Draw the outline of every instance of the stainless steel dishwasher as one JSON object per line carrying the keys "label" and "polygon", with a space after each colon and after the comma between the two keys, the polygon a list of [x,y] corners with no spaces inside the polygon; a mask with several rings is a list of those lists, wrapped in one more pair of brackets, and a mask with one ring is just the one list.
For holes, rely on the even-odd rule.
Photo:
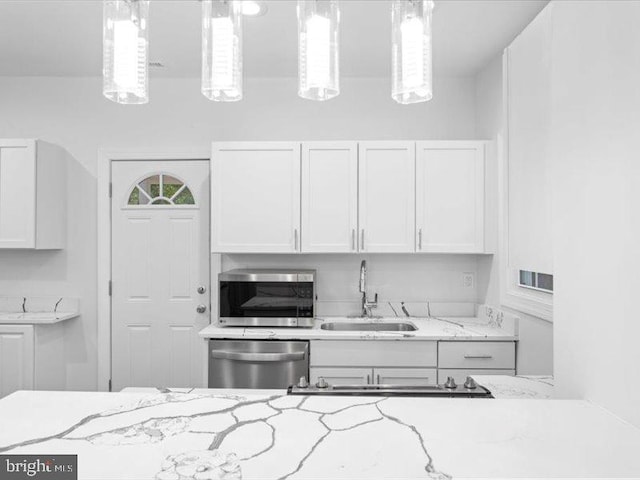
{"label": "stainless steel dishwasher", "polygon": [[267,389],[284,389],[297,383],[301,376],[309,377],[309,341],[247,340],[209,340],[209,361],[208,384],[209,388],[244,388]]}

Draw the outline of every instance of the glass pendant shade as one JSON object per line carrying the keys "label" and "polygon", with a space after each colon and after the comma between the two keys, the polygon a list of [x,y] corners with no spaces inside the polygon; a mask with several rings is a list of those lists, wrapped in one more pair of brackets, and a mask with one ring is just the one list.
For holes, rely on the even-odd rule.
{"label": "glass pendant shade", "polygon": [[108,99],[121,104],[143,104],[148,102],[148,24],[149,0],[105,0],[103,7],[103,94]]}
{"label": "glass pendant shade", "polygon": [[399,103],[408,104],[429,101],[432,97],[433,92],[432,81],[432,13],[434,5],[433,1],[427,0],[393,0],[392,5],[392,98]]}
{"label": "glass pendant shade", "polygon": [[300,97],[311,100],[324,101],[339,95],[340,91],[339,80],[339,9],[337,0],[298,0],[298,48],[299,86],[298,93]]}
{"label": "glass pendant shade", "polygon": [[242,99],[243,94],[242,33],[242,4],[240,0],[203,0],[202,5],[202,85],[201,89],[204,96],[211,100],[225,102],[238,101]]}

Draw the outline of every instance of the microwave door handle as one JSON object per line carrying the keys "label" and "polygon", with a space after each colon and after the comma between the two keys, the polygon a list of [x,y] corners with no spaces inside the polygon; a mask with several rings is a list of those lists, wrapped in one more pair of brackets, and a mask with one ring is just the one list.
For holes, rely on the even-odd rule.
{"label": "microwave door handle", "polygon": [[306,351],[304,351],[281,353],[255,353],[237,352],[221,350],[211,350],[211,358],[237,361],[242,362],[276,362],[297,361],[304,360]]}

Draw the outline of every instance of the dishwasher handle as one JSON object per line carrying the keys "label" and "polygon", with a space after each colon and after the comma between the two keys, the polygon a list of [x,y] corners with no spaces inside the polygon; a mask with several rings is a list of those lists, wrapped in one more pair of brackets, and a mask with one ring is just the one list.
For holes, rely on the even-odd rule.
{"label": "dishwasher handle", "polygon": [[260,353],[238,352],[222,350],[211,350],[211,358],[237,361],[244,362],[274,362],[297,361],[305,359],[305,350],[301,351],[282,353]]}

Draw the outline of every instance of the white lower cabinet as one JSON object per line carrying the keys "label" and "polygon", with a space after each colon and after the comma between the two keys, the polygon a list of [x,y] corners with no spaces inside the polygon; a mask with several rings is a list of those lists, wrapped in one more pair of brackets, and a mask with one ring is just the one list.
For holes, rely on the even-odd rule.
{"label": "white lower cabinet", "polygon": [[66,375],[64,353],[64,327],[62,323],[48,325],[18,325],[0,324],[0,398],[19,390],[64,390],[66,383]]}
{"label": "white lower cabinet", "polygon": [[350,384],[350,385],[383,384],[427,385],[435,384],[437,380],[437,341],[378,341],[374,340],[324,341],[311,341],[310,356],[310,381],[315,384],[321,376],[331,385]]}
{"label": "white lower cabinet", "polygon": [[380,368],[326,367],[311,367],[310,372],[311,384],[317,383],[320,378],[324,378],[330,385],[357,385],[380,384],[407,385],[432,385],[437,383],[437,371],[435,368],[431,369],[419,368]]}
{"label": "white lower cabinet", "polygon": [[30,325],[0,325],[0,397],[3,397],[17,390],[28,390],[33,388],[34,384],[34,328]]}
{"label": "white lower cabinet", "polygon": [[444,383],[448,377],[453,377],[457,384],[462,384],[467,376],[482,375],[516,375],[516,343],[512,341],[497,342],[491,341],[441,341],[438,345],[438,384]]}
{"label": "white lower cabinet", "polygon": [[438,347],[438,368],[466,369],[515,369],[515,342],[469,341],[440,341]]}
{"label": "white lower cabinet", "polygon": [[370,383],[372,375],[372,368],[337,368],[323,367],[313,368],[310,368],[310,380],[313,385],[318,382],[319,378],[323,378],[331,385],[366,385]]}
{"label": "white lower cabinet", "polygon": [[379,367],[437,367],[437,341],[398,341],[376,340],[346,340],[342,341],[328,340],[311,341],[310,363],[312,367],[366,367],[370,368]]}
{"label": "white lower cabinet", "polygon": [[516,341],[404,341],[350,340],[341,341],[325,340],[311,341],[310,354],[310,382],[314,384],[322,377],[331,385],[364,385],[371,384],[426,385],[443,384],[450,375],[459,384],[463,384],[467,376],[480,375],[516,375]]}
{"label": "white lower cabinet", "polygon": [[437,383],[437,371],[435,368],[431,369],[421,368],[373,368],[373,379],[376,384],[387,384],[400,385],[404,384],[417,385],[432,385]]}

